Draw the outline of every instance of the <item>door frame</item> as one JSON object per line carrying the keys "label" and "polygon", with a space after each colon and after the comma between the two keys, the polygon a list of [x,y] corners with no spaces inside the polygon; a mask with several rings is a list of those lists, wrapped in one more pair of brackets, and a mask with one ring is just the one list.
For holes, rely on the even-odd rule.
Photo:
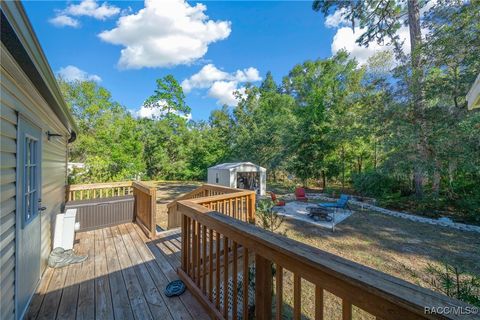
{"label": "door frame", "polygon": [[[16,153],[16,171],[15,175],[16,181],[15,196],[16,194],[15,209],[15,255],[14,278],[15,283],[14,288],[14,315],[15,319],[22,319],[25,315],[42,277],[41,263],[39,267],[39,278],[36,283],[32,294],[29,298],[25,310],[19,310],[18,291],[19,285],[19,254],[20,234],[24,225],[23,212],[18,209],[23,208],[20,204],[23,199],[23,193],[24,177],[20,177],[20,170],[24,160],[19,158],[20,148],[23,143],[20,143],[21,136],[21,123],[26,122],[30,125],[39,129],[40,135],[38,139],[38,147],[40,151],[38,157],[38,199],[41,199],[42,195],[42,168],[43,144],[43,131],[41,127],[36,124],[29,117],[17,112]],[[41,212],[38,212],[36,217],[32,219],[40,219],[39,225],[40,241],[42,232],[41,223]],[[41,256],[41,243],[40,245],[40,258]]]}

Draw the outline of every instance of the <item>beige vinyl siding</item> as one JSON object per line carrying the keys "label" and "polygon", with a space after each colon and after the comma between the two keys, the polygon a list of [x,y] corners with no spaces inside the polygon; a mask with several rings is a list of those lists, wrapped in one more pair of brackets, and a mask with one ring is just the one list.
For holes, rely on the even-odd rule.
{"label": "beige vinyl siding", "polygon": [[67,163],[67,143],[69,132],[54,113],[2,44],[1,49],[2,62],[1,67],[1,91],[0,95],[1,111],[0,135],[1,141],[0,153],[1,165],[1,227],[0,231],[1,251],[1,308],[0,319],[12,319],[14,315],[15,243],[15,235],[16,157],[16,135],[17,113],[21,114],[40,127],[43,133],[47,131],[62,134],[62,137],[53,137],[48,141],[46,134],[42,135],[42,191],[41,195],[42,203],[47,209],[41,213],[41,260],[42,273],[45,269],[47,258],[51,250],[54,218],[56,214],[60,212],[65,196],[65,191]]}
{"label": "beige vinyl siding", "polygon": [[[11,319],[14,315],[14,306],[13,302],[14,292],[15,238],[15,190],[16,186],[15,181],[15,174],[16,160],[15,156],[16,150],[16,115],[14,111],[3,103],[2,98],[0,108],[0,209],[0,284],[1,292],[0,319]],[[3,89],[0,96],[3,97]],[[3,75],[1,80],[3,81]]]}

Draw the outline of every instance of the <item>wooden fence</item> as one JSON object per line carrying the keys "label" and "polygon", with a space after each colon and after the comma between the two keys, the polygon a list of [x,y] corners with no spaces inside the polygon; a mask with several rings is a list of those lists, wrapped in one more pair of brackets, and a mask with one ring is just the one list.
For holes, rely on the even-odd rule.
{"label": "wooden fence", "polygon": [[[198,198],[180,201],[176,204],[178,212],[182,215],[182,249],[181,266],[177,271],[180,277],[191,291],[207,309],[213,319],[248,319],[252,317],[247,310],[254,310],[255,319],[282,319],[286,295],[289,294],[289,306],[292,313],[285,316],[300,320],[302,316],[302,299],[310,299],[314,304],[314,319],[324,319],[325,302],[323,294],[327,291],[341,299],[341,319],[346,320],[352,319],[353,306],[378,319],[459,319],[455,314],[431,315],[425,313],[425,307],[468,307],[459,301],[409,283],[402,280],[274,233],[262,229],[234,218],[229,214],[228,197],[236,198],[236,193],[224,195],[223,200],[209,200],[205,202]],[[293,289],[284,289],[285,273],[293,274]],[[305,280],[315,287],[313,292],[305,297]],[[461,319],[474,319],[476,315],[463,315]],[[253,282],[254,289],[249,290]]]}
{"label": "wooden fence", "polygon": [[155,220],[156,214],[156,188],[141,182],[133,181],[127,181],[123,182],[98,183],[94,184],[84,184],[68,185],[66,188],[66,202],[71,201],[93,199],[100,199],[120,196],[133,195],[135,199],[134,208],[135,219],[147,236],[153,238],[156,234],[156,224]]}
{"label": "wooden fence", "polygon": [[[238,214],[238,218],[244,221],[253,220],[255,215],[255,192],[209,184],[205,184],[179,198],[167,205],[168,223],[168,229],[182,226],[181,225],[181,214],[178,213],[177,208],[178,201],[190,199],[211,209],[221,208],[225,208],[225,212],[231,216],[237,218],[237,212]],[[235,193],[235,197],[225,196]],[[242,213],[243,218],[239,217]]]}

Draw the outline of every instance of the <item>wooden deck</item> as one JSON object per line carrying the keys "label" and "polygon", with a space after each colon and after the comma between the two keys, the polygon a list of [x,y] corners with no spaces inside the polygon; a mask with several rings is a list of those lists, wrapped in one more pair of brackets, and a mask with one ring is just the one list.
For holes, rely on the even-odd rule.
{"label": "wooden deck", "polygon": [[29,307],[26,319],[160,319],[210,319],[199,303],[188,290],[181,297],[167,298],[162,292],[169,282],[178,278],[176,269],[180,264],[180,230],[165,232],[157,240],[149,241],[135,223],[121,225],[77,234],[75,248],[77,254],[88,254],[89,258],[85,262],[58,269],[47,269]]}

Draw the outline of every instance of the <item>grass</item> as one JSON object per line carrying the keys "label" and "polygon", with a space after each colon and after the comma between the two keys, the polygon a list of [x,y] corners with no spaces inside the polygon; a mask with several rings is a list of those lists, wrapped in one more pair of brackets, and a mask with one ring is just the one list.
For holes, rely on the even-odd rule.
{"label": "grass", "polygon": [[[427,269],[429,264],[441,267],[446,263],[452,265],[469,274],[480,275],[480,238],[478,234],[459,231],[437,226],[419,223],[399,218],[383,215],[377,212],[357,210],[352,216],[337,226],[334,233],[327,229],[320,228],[314,225],[294,220],[286,220],[278,232],[282,232],[288,237],[326,251],[386,273],[423,287],[434,289],[431,285],[431,275]],[[313,299],[314,286],[308,283],[302,291],[303,299],[302,311],[306,317],[312,317],[314,308]],[[338,315],[341,305],[338,299],[332,299],[325,310],[327,319],[333,319]],[[360,310],[355,310],[361,319],[369,319],[367,315],[360,316]]]}
{"label": "grass", "polygon": [[[354,214],[337,226],[335,232],[305,222],[287,219],[277,231],[283,233],[288,237],[405,280],[414,284],[427,288],[434,289],[431,284],[431,275],[427,270],[429,265],[441,267],[446,263],[457,267],[463,272],[475,275],[480,275],[480,237],[478,233],[464,232],[443,227],[419,223],[386,215],[372,211],[362,211],[358,209]],[[166,227],[166,204],[183,194],[197,188],[202,183],[194,182],[155,182],[157,189],[157,223],[162,227]],[[313,285],[304,280],[302,284],[302,313],[305,318],[313,318],[313,306],[314,289]],[[293,275],[288,271],[284,270],[284,311],[286,320],[290,317],[293,304]],[[325,292],[325,319],[337,319],[341,308],[341,300],[333,295]],[[372,319],[360,310],[355,308],[353,312],[356,319]],[[294,187],[284,187],[280,186],[274,191],[280,194],[291,193]]]}

